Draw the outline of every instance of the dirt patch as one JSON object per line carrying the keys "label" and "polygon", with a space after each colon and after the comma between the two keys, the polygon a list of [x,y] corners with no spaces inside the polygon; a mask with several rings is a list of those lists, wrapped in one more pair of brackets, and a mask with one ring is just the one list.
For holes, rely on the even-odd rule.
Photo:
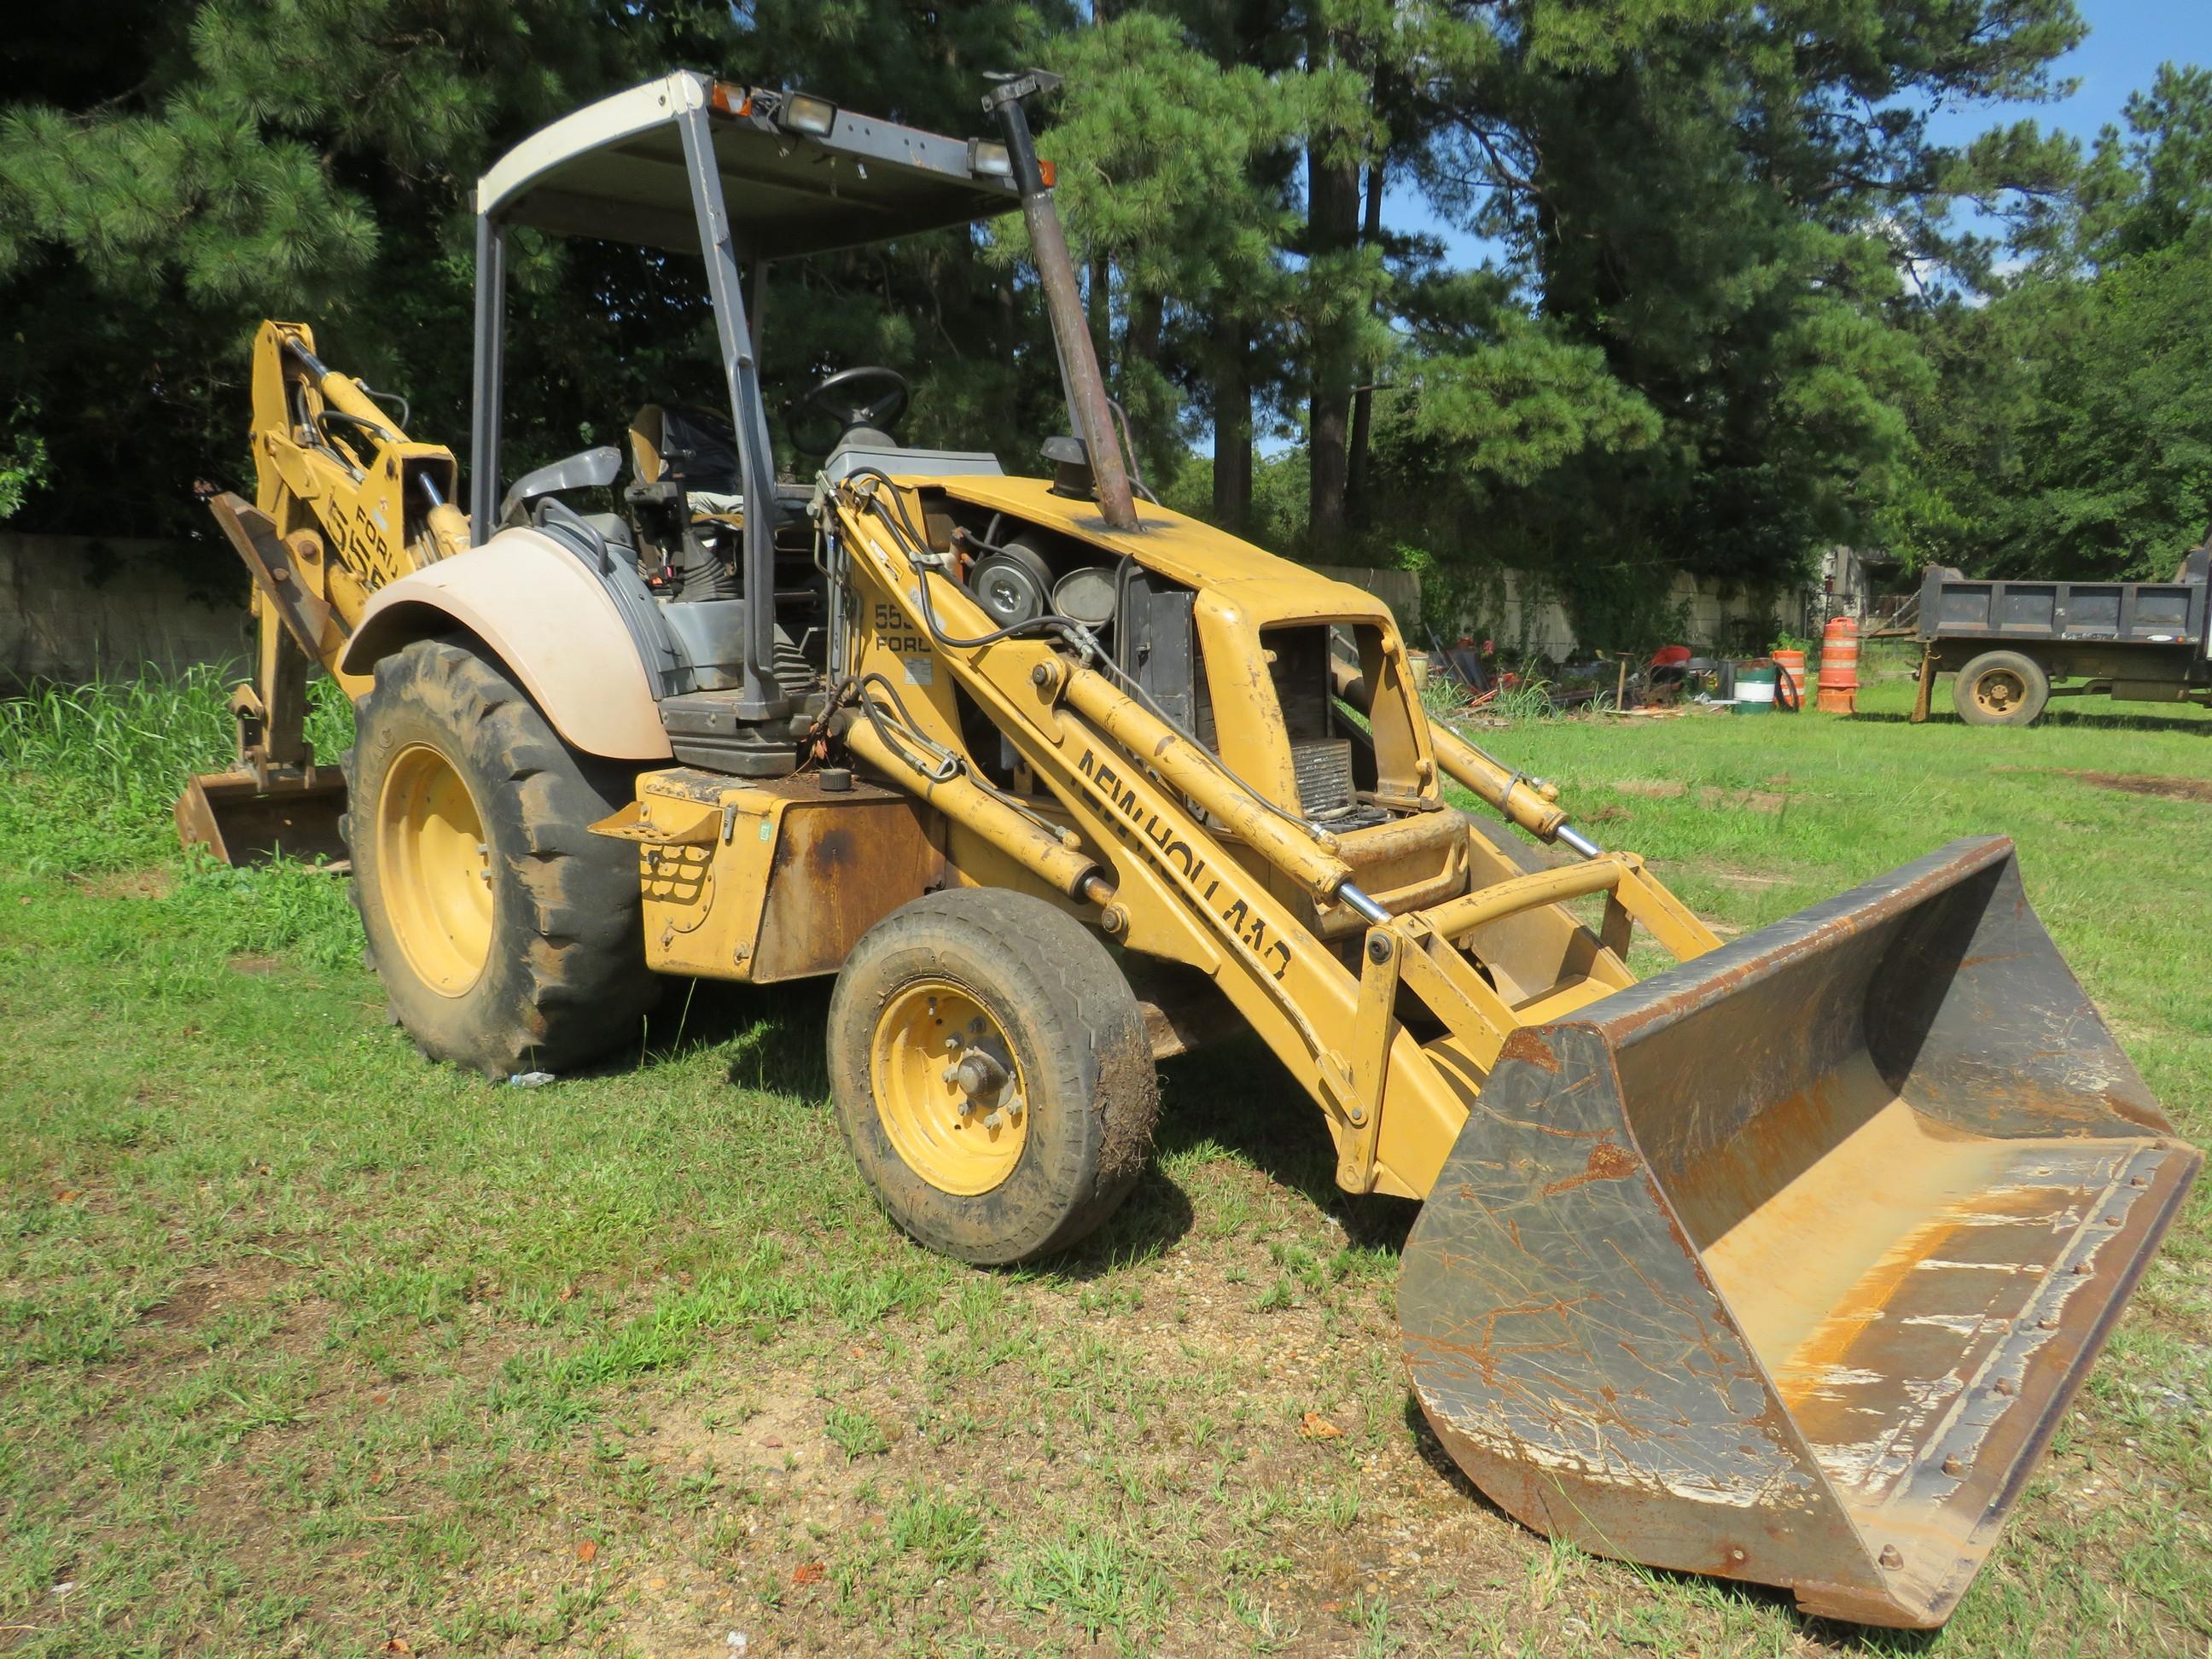
{"label": "dirt patch", "polygon": [[198,1324],[216,1302],[216,1288],[210,1281],[186,1281],[179,1283],[164,1301],[146,1310],[143,1319],[149,1324],[187,1328]]}
{"label": "dirt patch", "polygon": [[89,896],[106,899],[158,899],[167,897],[173,889],[170,872],[159,868],[142,868],[72,878],[74,886]]}
{"label": "dirt patch", "polygon": [[[1767,814],[1778,813],[1787,805],[1787,795],[1772,789],[1732,789],[1708,785],[1695,789],[1695,798],[1699,805],[1717,809],[1752,811]],[[1679,799],[1691,793],[1690,786],[1678,780],[1631,780],[1615,782],[1612,787],[1621,793],[1645,799]],[[1787,775],[1767,780],[1768,783],[1788,784]]]}
{"label": "dirt patch", "polygon": [[256,1352],[282,1352],[304,1358],[321,1351],[326,1341],[329,1310],[316,1298],[301,1297],[294,1287],[299,1273],[271,1255],[246,1255],[218,1267],[191,1269],[176,1280],[161,1301],[143,1310],[138,1330],[113,1364],[94,1373],[101,1376],[175,1374],[205,1362],[208,1334],[229,1316],[269,1315],[269,1328],[253,1332],[250,1344]]}
{"label": "dirt patch", "polygon": [[1756,789],[1729,790],[1706,785],[1697,791],[1697,798],[1700,805],[1707,807],[1734,811],[1747,811],[1767,814],[1778,814],[1787,805],[1787,795],[1774,791]]}
{"label": "dirt patch", "polygon": [[232,957],[228,964],[234,972],[252,976],[265,975],[276,972],[284,965],[282,958],[276,956],[258,953],[246,953]]}
{"label": "dirt patch", "polygon": [[2212,804],[2212,780],[2136,775],[2123,775],[2096,771],[2065,770],[2056,775],[2072,777],[2100,788],[2161,798]]}
{"label": "dirt patch", "polygon": [[1729,886],[1759,889],[1784,884],[1784,878],[1765,875],[1725,865],[1704,864],[1697,866],[1698,872],[1711,879]]}

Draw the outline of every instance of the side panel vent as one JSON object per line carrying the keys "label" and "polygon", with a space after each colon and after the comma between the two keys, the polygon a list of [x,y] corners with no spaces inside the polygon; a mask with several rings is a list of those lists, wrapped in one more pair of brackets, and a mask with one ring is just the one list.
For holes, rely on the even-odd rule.
{"label": "side panel vent", "polygon": [[1308,817],[1347,810],[1354,804],[1353,746],[1348,738],[1317,738],[1292,741],[1291,748],[1301,810]]}

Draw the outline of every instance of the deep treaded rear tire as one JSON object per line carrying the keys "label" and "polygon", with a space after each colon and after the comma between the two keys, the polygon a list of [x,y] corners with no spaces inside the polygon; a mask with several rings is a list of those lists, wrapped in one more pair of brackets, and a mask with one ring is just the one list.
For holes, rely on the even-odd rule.
{"label": "deep treaded rear tire", "polygon": [[[999,890],[961,889],[926,895],[891,914],[861,938],[837,979],[827,1025],[829,1075],[842,1128],[860,1171],[890,1218],[927,1248],[969,1262],[1003,1266],[1069,1248],[1103,1224],[1132,1190],[1146,1161],[1158,1109],[1158,1083],[1143,1017],[1125,976],[1102,941],[1070,916],[1033,896]],[[1018,1162],[996,1187],[968,1195],[943,1190],[908,1164],[893,1144],[872,1088],[872,1059],[878,1024],[913,986],[947,982],[962,988],[987,1010],[1004,1036],[1026,1084],[1028,1122]]]}
{"label": "deep treaded rear tire", "polygon": [[[369,960],[385,985],[394,1015],[425,1054],[501,1078],[520,1071],[572,1069],[634,1038],[661,984],[644,966],[636,857],[626,843],[590,835],[588,827],[630,798],[636,769],[580,754],[565,744],[498,662],[463,644],[423,640],[379,661],[373,690],[358,705],[356,741],[343,757],[349,806],[342,828],[352,857],[350,894],[368,937]],[[476,981],[457,994],[442,991],[420,973],[393,931],[373,819],[396,759],[428,747],[459,774],[481,820],[491,899],[489,944]]]}

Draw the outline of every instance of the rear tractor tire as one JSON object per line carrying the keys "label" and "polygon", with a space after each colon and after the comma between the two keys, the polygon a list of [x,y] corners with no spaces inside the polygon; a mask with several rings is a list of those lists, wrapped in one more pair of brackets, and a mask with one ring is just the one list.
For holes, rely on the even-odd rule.
{"label": "rear tractor tire", "polygon": [[1135,996],[1104,944],[1067,915],[1031,895],[963,888],[927,895],[895,911],[860,939],[837,979],[827,1024],[829,1073],[842,1129],[861,1173],[890,1218],[927,1248],[973,1264],[1003,1265],[1031,1260],[1070,1247],[1103,1224],[1133,1188],[1147,1157],[1159,1101],[1151,1046]]}
{"label": "rear tractor tire", "polygon": [[2044,712],[2050,696],[2050,678],[2041,665],[2022,653],[2000,649],[1982,653],[1966,663],[1954,678],[1953,697],[1954,708],[1967,725],[2020,726],[2033,724]]}
{"label": "rear tractor tire", "polygon": [[594,1059],[635,1035],[660,984],[644,965],[636,858],[626,843],[592,836],[587,827],[630,798],[635,769],[579,754],[561,739],[520,688],[495,659],[458,643],[424,640],[379,661],[373,689],[358,708],[356,742],[344,757],[349,805],[343,831],[352,858],[351,894],[393,1015],[426,1055],[501,1077],[527,1070],[563,1071]]}

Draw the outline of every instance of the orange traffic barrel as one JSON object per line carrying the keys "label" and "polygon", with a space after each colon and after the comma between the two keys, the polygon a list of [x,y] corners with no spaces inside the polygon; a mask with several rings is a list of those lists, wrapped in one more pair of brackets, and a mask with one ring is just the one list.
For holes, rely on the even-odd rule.
{"label": "orange traffic barrel", "polygon": [[1818,708],[1823,712],[1850,714],[1855,712],[1859,642],[1856,623],[1847,617],[1831,618],[1824,629],[1818,679]]}
{"label": "orange traffic barrel", "polygon": [[1803,691],[1806,683],[1806,653],[1801,649],[1776,648],[1770,654],[1778,672],[1776,697],[1777,708],[1792,713],[1803,708]]}

